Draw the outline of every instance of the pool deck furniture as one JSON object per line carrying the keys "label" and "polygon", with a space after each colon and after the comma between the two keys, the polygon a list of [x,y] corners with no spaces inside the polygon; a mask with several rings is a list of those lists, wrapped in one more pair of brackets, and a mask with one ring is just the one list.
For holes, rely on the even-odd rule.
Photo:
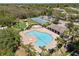
{"label": "pool deck furniture", "polygon": [[[57,45],[57,43],[54,39],[57,39],[55,38],[59,37],[59,35],[43,27],[39,25],[35,25],[33,26],[32,27],[32,28],[28,30],[23,31],[19,33],[21,35],[21,39],[22,43],[26,45],[27,44],[29,44],[35,42],[37,39],[34,37],[29,37],[27,34],[25,35],[26,32],[34,31],[38,31],[48,33],[53,37],[53,41],[52,39],[51,43],[46,46],[46,49],[51,49],[56,47]],[[37,50],[35,51],[41,52],[41,50],[38,46],[34,46],[34,48]]]}

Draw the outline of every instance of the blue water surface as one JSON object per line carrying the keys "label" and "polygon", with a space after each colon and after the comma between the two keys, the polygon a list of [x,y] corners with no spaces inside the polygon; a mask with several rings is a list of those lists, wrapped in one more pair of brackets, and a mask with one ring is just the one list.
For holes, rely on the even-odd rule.
{"label": "blue water surface", "polygon": [[41,47],[48,45],[50,43],[52,43],[50,42],[54,39],[53,38],[50,34],[43,32],[36,31],[33,31],[25,33],[30,36],[34,36],[38,39],[37,40],[34,44]]}

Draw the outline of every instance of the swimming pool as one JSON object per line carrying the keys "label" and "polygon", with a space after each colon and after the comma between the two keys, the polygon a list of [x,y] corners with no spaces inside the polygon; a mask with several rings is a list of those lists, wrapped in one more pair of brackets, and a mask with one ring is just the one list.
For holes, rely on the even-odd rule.
{"label": "swimming pool", "polygon": [[50,34],[43,32],[36,31],[33,31],[25,33],[30,36],[33,36],[37,38],[37,41],[32,44],[36,44],[34,45],[42,47],[48,45],[50,43],[52,43],[50,42],[54,39],[53,38]]}

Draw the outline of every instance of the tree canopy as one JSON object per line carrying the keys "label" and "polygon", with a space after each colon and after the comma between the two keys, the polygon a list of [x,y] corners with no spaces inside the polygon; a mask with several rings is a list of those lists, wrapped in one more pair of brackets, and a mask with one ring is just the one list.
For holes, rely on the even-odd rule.
{"label": "tree canopy", "polygon": [[11,28],[8,29],[0,30],[0,55],[14,55],[15,52],[20,43],[20,38],[16,30],[15,30]]}

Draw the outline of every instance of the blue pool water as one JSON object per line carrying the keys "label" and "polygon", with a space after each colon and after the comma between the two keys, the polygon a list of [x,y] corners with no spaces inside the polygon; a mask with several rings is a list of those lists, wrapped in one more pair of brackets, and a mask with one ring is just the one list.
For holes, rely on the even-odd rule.
{"label": "blue pool water", "polygon": [[50,43],[52,43],[50,42],[54,39],[53,38],[50,34],[44,32],[33,31],[25,33],[30,36],[34,36],[38,39],[37,40],[34,44],[41,47],[48,45]]}

